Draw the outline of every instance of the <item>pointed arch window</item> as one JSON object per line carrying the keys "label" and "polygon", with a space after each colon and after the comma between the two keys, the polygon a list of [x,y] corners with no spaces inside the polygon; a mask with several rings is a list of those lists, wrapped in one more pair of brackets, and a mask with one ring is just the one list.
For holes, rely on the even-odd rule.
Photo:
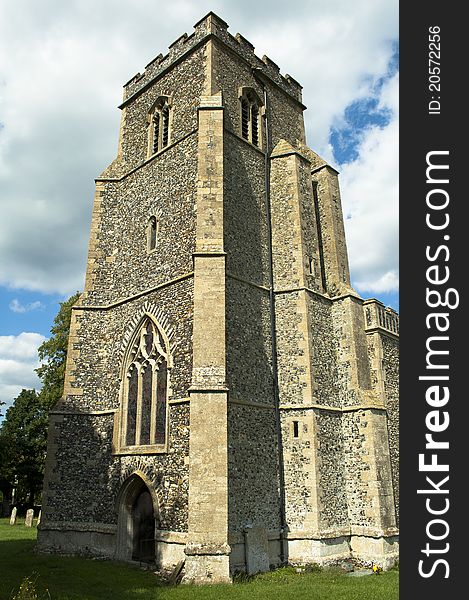
{"label": "pointed arch window", "polygon": [[171,98],[168,96],[160,96],[152,107],[148,117],[148,155],[149,157],[168,146],[170,140],[171,102]]}
{"label": "pointed arch window", "polygon": [[263,110],[262,103],[256,92],[251,88],[244,87],[240,88],[239,95],[241,114],[241,136],[248,141],[257,147],[261,147],[262,133],[261,115]]}
{"label": "pointed arch window", "polygon": [[132,340],[123,365],[123,379],[121,388],[122,398],[120,412],[120,424],[117,443],[117,451],[133,453],[166,451],[168,416],[168,398],[170,363],[170,358],[164,336],[152,318],[148,314],[143,320]]}

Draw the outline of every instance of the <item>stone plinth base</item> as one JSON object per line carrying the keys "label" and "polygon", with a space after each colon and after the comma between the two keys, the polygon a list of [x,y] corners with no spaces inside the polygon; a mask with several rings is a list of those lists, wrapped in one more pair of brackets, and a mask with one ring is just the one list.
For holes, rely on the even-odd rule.
{"label": "stone plinth base", "polygon": [[231,583],[229,559],[229,555],[218,555],[187,555],[185,565],[184,572],[183,583],[194,584],[229,583]]}
{"label": "stone plinth base", "polygon": [[160,568],[168,568],[177,565],[181,560],[185,560],[184,548],[185,547],[177,544],[165,543],[157,543],[156,548],[155,555],[155,559],[156,565]]}
{"label": "stone plinth base", "polygon": [[339,536],[341,537],[322,539],[288,539],[288,562],[293,564],[297,563],[306,564],[311,563],[324,564],[331,560],[345,559],[350,557],[349,536]]}
{"label": "stone plinth base", "polygon": [[81,531],[69,529],[64,530],[50,529],[41,526],[38,530],[37,547],[39,553],[56,553],[83,556],[96,556],[110,558],[114,558],[115,552],[115,531],[99,531],[85,530]]}
{"label": "stone plinth base", "polygon": [[381,566],[385,570],[391,568],[397,560],[399,555],[399,540],[398,536],[382,537],[377,538],[365,536],[351,535],[350,542],[352,557],[364,561],[370,561]]}
{"label": "stone plinth base", "polygon": [[[126,555],[117,545],[116,539],[116,527],[112,525],[97,525],[85,523],[81,525],[69,523],[63,525],[55,523],[50,526],[39,526],[37,548],[40,553],[56,553],[83,556],[93,556],[121,560],[125,562],[131,562],[130,555]],[[170,568],[186,558],[184,551],[186,534],[178,532],[156,532],[155,547],[155,563],[158,568]]]}
{"label": "stone plinth base", "polygon": [[288,562],[292,564],[302,564],[315,563],[326,566],[331,562],[350,558],[365,562],[371,562],[379,565],[385,570],[390,568],[398,561],[399,552],[398,535],[376,537],[368,535],[345,535],[332,538],[319,539],[303,538],[288,538]]}

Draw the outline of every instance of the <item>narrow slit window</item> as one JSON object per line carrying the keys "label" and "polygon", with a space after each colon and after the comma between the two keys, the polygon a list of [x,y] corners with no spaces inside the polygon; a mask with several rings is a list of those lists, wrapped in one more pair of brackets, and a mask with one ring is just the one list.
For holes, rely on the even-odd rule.
{"label": "narrow slit window", "polygon": [[297,421],[293,421],[293,436],[294,438],[298,438],[299,436],[299,422]]}
{"label": "narrow slit window", "polygon": [[147,251],[151,252],[156,249],[158,234],[158,222],[156,217],[152,216],[149,220],[147,227]]}

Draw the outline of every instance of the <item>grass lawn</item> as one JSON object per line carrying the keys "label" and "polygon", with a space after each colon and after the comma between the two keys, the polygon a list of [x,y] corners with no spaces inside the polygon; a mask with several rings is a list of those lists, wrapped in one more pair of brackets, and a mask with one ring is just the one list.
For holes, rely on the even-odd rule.
{"label": "grass lawn", "polygon": [[221,586],[164,586],[151,572],[143,571],[138,568],[113,562],[88,559],[41,555],[35,553],[36,528],[26,528],[22,523],[10,527],[8,519],[0,519],[0,600],[11,600],[17,592],[23,578],[28,577],[36,581],[37,596],[27,596],[28,600],[74,600],[78,599],[95,600],[212,600],[236,599],[245,600],[269,599],[280,600],[398,600],[398,572],[394,571],[362,577],[350,577],[339,571],[327,571],[297,574],[294,569],[288,568],[260,575],[248,582]]}

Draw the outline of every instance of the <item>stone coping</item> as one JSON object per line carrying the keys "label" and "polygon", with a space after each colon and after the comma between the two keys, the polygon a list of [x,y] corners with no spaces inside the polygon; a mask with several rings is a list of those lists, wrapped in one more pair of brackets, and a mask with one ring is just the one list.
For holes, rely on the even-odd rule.
{"label": "stone coping", "polygon": [[[340,407],[312,403],[310,404],[280,404],[279,409],[283,411],[318,410],[330,411],[334,412],[343,413],[365,410],[375,410],[388,412],[385,406],[374,404],[362,404]],[[72,415],[95,416],[105,416],[112,415],[118,411],[117,407],[99,410],[90,410],[86,409],[82,410],[52,409],[49,414],[52,415]],[[261,409],[275,409],[275,404],[266,402],[261,402],[237,398],[228,398],[228,404],[251,407]],[[229,389],[224,386],[210,386],[206,388],[195,387],[190,390],[194,393],[225,392],[229,392]],[[190,397],[183,397],[171,399],[167,402],[171,406],[190,403]],[[131,452],[125,452],[126,455]]]}
{"label": "stone coping", "polygon": [[374,404],[362,404],[339,407],[317,404],[305,404],[301,405],[297,404],[280,404],[280,410],[295,410],[316,409],[328,411],[339,412],[343,413],[346,412],[351,412],[363,410],[375,410],[386,411],[386,407],[382,405]]}
{"label": "stone coping", "polygon": [[72,306],[72,310],[108,310],[139,298],[161,289],[181,282],[194,277],[194,272],[192,271],[180,276],[163,282],[130,296],[120,299],[108,304],[96,305],[77,304]]}

